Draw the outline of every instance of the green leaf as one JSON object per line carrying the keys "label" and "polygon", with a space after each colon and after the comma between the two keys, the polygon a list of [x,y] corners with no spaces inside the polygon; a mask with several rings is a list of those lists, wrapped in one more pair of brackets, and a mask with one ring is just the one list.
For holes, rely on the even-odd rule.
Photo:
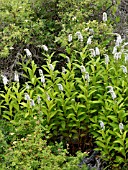
{"label": "green leaf", "polygon": [[23,117],[27,118],[29,116],[29,112],[25,113],[25,116]]}
{"label": "green leaf", "polygon": [[118,139],[113,142],[114,143],[118,143],[122,145],[123,147],[124,143],[122,139]]}
{"label": "green leaf", "polygon": [[119,122],[118,121],[117,117],[113,115],[110,115],[106,117],[108,118],[115,122]]}
{"label": "green leaf", "polygon": [[127,131],[126,130],[123,134],[123,140],[127,139],[126,138]]}
{"label": "green leaf", "polygon": [[67,116],[68,119],[76,117],[74,116],[76,115],[72,113]]}
{"label": "green leaf", "polygon": [[106,146],[100,141],[96,141],[96,143],[99,147],[106,148]]}
{"label": "green leaf", "polygon": [[65,121],[62,121],[61,124],[63,130],[64,130],[66,125]]}
{"label": "green leaf", "polygon": [[5,115],[2,115],[2,117],[10,121],[11,120],[9,116]]}

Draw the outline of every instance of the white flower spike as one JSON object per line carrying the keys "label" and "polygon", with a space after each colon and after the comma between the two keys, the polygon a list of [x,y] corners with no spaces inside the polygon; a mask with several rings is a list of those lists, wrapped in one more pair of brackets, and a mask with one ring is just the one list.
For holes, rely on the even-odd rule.
{"label": "white flower spike", "polygon": [[3,84],[6,85],[7,85],[8,81],[9,81],[6,76],[2,75],[1,76],[3,80]]}
{"label": "white flower spike", "polygon": [[94,49],[89,49],[93,58],[94,56],[95,58],[96,54]]}
{"label": "white flower spike", "polygon": [[14,80],[15,82],[19,82],[19,76],[17,71],[15,71],[14,76]]}
{"label": "white flower spike", "polygon": [[86,82],[90,82],[90,77],[88,72],[85,73],[85,79],[88,81]]}
{"label": "white flower spike", "polygon": [[69,34],[68,37],[68,42],[71,42],[72,40],[72,34]]}
{"label": "white flower spike", "polygon": [[80,66],[81,72],[84,73],[86,72],[86,70],[84,66],[82,66],[84,65]]}
{"label": "white flower spike", "polygon": [[45,78],[43,74],[41,77],[41,82],[44,83],[45,83]]}
{"label": "white flower spike", "polygon": [[77,37],[78,35],[78,40],[82,42],[83,42],[83,37],[80,31],[79,31],[77,32],[76,33]]}
{"label": "white flower spike", "polygon": [[42,45],[42,48],[45,50],[43,51],[48,51],[48,47],[46,45]]}
{"label": "white flower spike", "polygon": [[105,130],[105,126],[103,121],[99,121],[101,129],[104,130]]}
{"label": "white flower spike", "polygon": [[54,68],[52,64],[49,64],[49,66],[50,70],[54,71]]}
{"label": "white flower spike", "polygon": [[87,40],[87,45],[90,45],[92,42],[92,36],[90,36]]}
{"label": "white flower spike", "polygon": [[109,56],[106,54],[104,54],[105,58],[105,64],[108,65],[109,61]]}
{"label": "white flower spike", "polygon": [[110,93],[113,100],[116,98],[116,95],[114,91],[112,86],[107,86],[107,88],[109,88],[108,94],[109,93]]}
{"label": "white flower spike", "polygon": [[63,87],[62,84],[56,84],[58,85],[58,89],[61,91],[63,91]]}
{"label": "white flower spike", "polygon": [[32,54],[29,49],[24,49],[24,50],[26,53],[27,57],[32,58]]}
{"label": "white flower spike", "polygon": [[98,47],[95,47],[95,55],[100,55],[100,51]]}
{"label": "white flower spike", "polygon": [[37,99],[38,104],[40,104],[41,100],[40,96],[38,96]]}
{"label": "white flower spike", "polygon": [[121,132],[124,128],[124,127],[123,123],[119,123],[119,128]]}
{"label": "white flower spike", "polygon": [[25,100],[28,100],[26,101],[30,100],[30,97],[28,93],[25,93]]}
{"label": "white flower spike", "polygon": [[103,22],[106,22],[107,20],[107,13],[105,11],[103,14],[103,19],[102,17]]}
{"label": "white flower spike", "polygon": [[122,69],[124,74],[128,73],[127,72],[127,68],[123,65],[119,67],[123,68]]}
{"label": "white flower spike", "polygon": [[30,99],[30,105],[31,107],[35,106],[34,100]]}

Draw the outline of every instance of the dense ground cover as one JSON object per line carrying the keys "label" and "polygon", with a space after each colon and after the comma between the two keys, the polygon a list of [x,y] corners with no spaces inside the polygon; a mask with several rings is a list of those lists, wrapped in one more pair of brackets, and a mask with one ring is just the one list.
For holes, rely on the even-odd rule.
{"label": "dense ground cover", "polygon": [[[128,44],[119,34],[113,32],[113,28],[111,20],[108,16],[113,10],[113,16],[119,4],[114,4],[110,1],[81,1],[58,1],[52,0],[47,2],[34,0],[26,1],[8,1],[6,2],[1,0],[2,6],[0,15],[3,16],[1,19],[1,56],[2,61],[9,61],[11,66],[8,70],[2,67],[1,78],[3,86],[0,93],[0,111],[1,115],[0,134],[0,165],[3,170],[8,169],[74,169],[80,169],[78,165],[84,156],[93,149],[100,151],[98,155],[102,161],[106,162],[106,168],[117,169],[127,168],[128,164],[128,133],[127,135],[128,127],[128,78],[128,52],[127,48]],[[87,169],[86,164],[82,169]]]}

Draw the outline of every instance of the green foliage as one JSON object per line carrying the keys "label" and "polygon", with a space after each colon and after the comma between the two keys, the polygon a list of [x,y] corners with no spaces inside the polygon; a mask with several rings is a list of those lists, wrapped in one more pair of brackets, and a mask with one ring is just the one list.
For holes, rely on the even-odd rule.
{"label": "green foliage", "polygon": [[[0,108],[2,119],[7,121],[0,132],[2,144],[0,147],[2,156],[0,157],[6,161],[2,168],[19,169],[24,169],[27,164],[27,169],[47,168],[60,169],[77,169],[75,162],[79,161],[72,158],[69,164],[66,156],[67,151],[63,150],[62,144],[57,144],[54,148],[53,143],[57,140],[62,141],[70,146],[71,152],[74,153],[79,149],[84,151],[92,146],[92,137],[97,146],[97,150],[101,150],[101,158],[109,163],[112,169],[118,169],[128,167],[128,158],[127,154],[128,150],[128,113],[127,109],[128,105],[128,60],[127,43],[123,42],[119,34],[114,34],[110,19],[106,21],[102,21],[102,13],[110,8],[116,12],[117,6],[111,7],[111,1],[75,1],[57,1],[53,0],[45,1],[39,1],[33,0],[29,1],[6,1],[1,0],[2,4],[0,15],[1,15],[1,25],[0,29],[2,42],[0,47],[1,49],[1,57],[8,56],[13,47],[18,46],[22,55],[24,46],[34,45],[34,48],[44,48],[43,44],[48,44],[48,49],[43,54],[44,64],[38,66],[34,60],[23,57],[21,59],[20,67],[25,81],[22,85],[19,81],[14,82],[8,81],[4,83],[4,89],[0,93]],[[10,145],[5,156],[6,144]],[[46,139],[51,145],[51,141],[53,146],[47,146]],[[56,48],[52,54],[50,53],[55,46]],[[66,168],[63,166],[66,161]],[[94,12],[96,16],[91,16]],[[2,75],[4,80],[6,75]]]}
{"label": "green foliage", "polygon": [[[44,25],[42,20],[38,18],[36,18],[34,12],[31,8],[31,4],[26,0],[23,3],[21,0],[17,1],[18,0],[12,0],[14,1],[9,0],[3,1],[5,0],[0,0],[1,5],[0,16],[0,24],[1,22],[0,31],[0,35],[1,43],[0,48],[1,50],[0,57],[5,58],[3,57],[8,57],[10,53],[20,52],[21,49],[25,47],[23,46],[29,44],[29,45],[34,43],[35,46],[42,42],[43,32],[43,27]],[[20,48],[18,47],[19,45],[20,47]]]}
{"label": "green foliage", "polygon": [[[71,170],[75,169],[77,170],[79,169],[78,166],[77,166],[80,160],[80,158],[84,156],[84,154],[80,153],[78,153],[77,157],[67,156],[66,157],[67,152],[66,149],[63,149],[62,144],[57,144],[57,142],[55,146],[47,146],[47,144],[45,140],[42,140],[42,136],[41,129],[37,126],[34,131],[33,133],[29,134],[23,138],[19,139],[21,140],[16,140],[12,142],[12,145],[7,148],[6,153],[5,155],[4,153],[4,158],[3,162],[0,162],[0,166],[2,170],[9,169],[13,170],[14,169],[31,169],[29,170],[38,169],[42,169],[47,170],[51,169],[58,170],[62,170],[60,169],[67,170],[65,169]],[[13,134],[11,135],[16,135],[14,134]],[[56,153],[53,152],[55,151]]]}

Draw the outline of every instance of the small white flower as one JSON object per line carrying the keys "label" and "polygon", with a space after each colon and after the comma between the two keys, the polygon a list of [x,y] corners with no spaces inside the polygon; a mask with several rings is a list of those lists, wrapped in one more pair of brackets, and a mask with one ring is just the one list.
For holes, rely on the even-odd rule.
{"label": "small white flower", "polygon": [[116,60],[121,59],[121,57],[122,53],[120,52],[116,52],[114,55],[114,59]]}
{"label": "small white flower", "polygon": [[122,39],[120,34],[117,34],[117,37],[115,45],[118,46],[122,43]]}
{"label": "small white flower", "polygon": [[26,85],[26,89],[29,89],[31,87],[27,84],[29,83],[25,83]]}
{"label": "small white flower", "polygon": [[100,55],[100,51],[98,47],[95,47],[95,55]]}
{"label": "small white flower", "polygon": [[119,123],[119,128],[121,132],[124,128],[124,127],[123,123]]}
{"label": "small white flower", "polygon": [[109,61],[109,56],[106,54],[104,54],[105,58],[105,64],[108,65]]}
{"label": "small white flower", "polygon": [[108,86],[105,88],[109,88],[109,92],[112,91],[114,91],[112,86]]}
{"label": "small white flower", "polygon": [[86,72],[86,70],[84,66],[82,66],[84,65],[80,66],[81,72],[84,73]]}
{"label": "small white flower", "polygon": [[49,69],[53,71],[54,69],[53,65],[51,64],[49,64]]}
{"label": "small white flower", "polygon": [[15,48],[11,46],[9,49],[12,50]]}
{"label": "small white flower", "polygon": [[63,91],[63,87],[62,84],[56,84],[58,85],[58,89],[61,91]]}
{"label": "small white flower", "polygon": [[127,68],[123,65],[119,67],[123,68],[122,69],[124,74],[128,73],[127,72]]}
{"label": "small white flower", "polygon": [[14,141],[13,144],[15,145],[17,142],[18,141]]}
{"label": "small white flower", "polygon": [[66,70],[63,66],[62,69],[62,73],[64,73],[65,75],[66,71]]}
{"label": "small white flower", "polygon": [[42,76],[43,74],[43,73],[42,69],[39,69],[39,75]]}
{"label": "small white flower", "polygon": [[73,16],[72,19],[73,21],[76,20],[76,16]]}
{"label": "small white flower", "polygon": [[48,51],[48,47],[46,45],[42,45],[42,48],[45,50],[43,51]]}
{"label": "small white flower", "polygon": [[69,34],[68,37],[68,42],[71,42],[72,40],[72,34]]}
{"label": "small white flower", "polygon": [[67,55],[66,57],[68,64],[70,61],[70,59]]}
{"label": "small white flower", "polygon": [[35,106],[34,100],[30,99],[30,105],[31,107]]}
{"label": "small white flower", "polygon": [[80,31],[79,31],[77,32],[76,33],[77,37],[78,35],[78,40],[82,42],[83,42],[83,37]]}
{"label": "small white flower", "polygon": [[94,58],[96,55],[95,50],[93,49],[89,49],[91,52],[91,54]]}
{"label": "small white flower", "polygon": [[85,73],[85,79],[88,81],[86,82],[90,82],[90,77],[88,72]]}
{"label": "small white flower", "polygon": [[30,100],[30,97],[28,93],[25,93],[25,100],[28,100],[26,101]]}
{"label": "small white flower", "polygon": [[94,30],[92,29],[93,28],[89,29],[89,32],[92,34],[94,34]]}
{"label": "small white flower", "polygon": [[47,100],[50,101],[50,97],[48,93],[46,93],[47,97]]}
{"label": "small white flower", "polygon": [[40,96],[38,96],[37,99],[38,104],[40,104],[41,100]]}
{"label": "small white flower", "polygon": [[43,74],[41,77],[41,82],[44,83],[45,83],[45,78]]}
{"label": "small white flower", "polygon": [[29,49],[24,49],[24,50],[26,53],[27,57],[32,58],[32,54]]}
{"label": "small white flower", "polygon": [[103,12],[103,17],[102,18],[103,22],[106,22],[107,20],[107,13],[105,12]]}
{"label": "small white flower", "polygon": [[108,89],[109,87],[109,91],[106,93],[110,93],[113,100],[116,98],[116,95],[114,91],[112,86],[107,86]]}
{"label": "small white flower", "polygon": [[19,82],[19,76],[17,71],[15,71],[14,76],[14,81]]}
{"label": "small white flower", "polygon": [[16,133],[10,133],[10,135],[14,135]]}
{"label": "small white flower", "polygon": [[111,96],[113,100],[116,98],[116,95],[114,91],[109,93],[111,94]]}
{"label": "small white flower", "polygon": [[87,40],[87,45],[90,45],[92,42],[92,36],[90,36]]}
{"label": "small white flower", "polygon": [[103,121],[99,121],[101,129],[104,130],[105,128],[104,122]]}
{"label": "small white flower", "polygon": [[3,84],[6,85],[7,85],[8,81],[9,81],[6,76],[2,75],[1,76],[3,80]]}
{"label": "small white flower", "polygon": [[113,54],[117,53],[117,46],[114,46],[112,53]]}
{"label": "small white flower", "polygon": [[128,61],[128,53],[125,53],[125,63],[127,63]]}

